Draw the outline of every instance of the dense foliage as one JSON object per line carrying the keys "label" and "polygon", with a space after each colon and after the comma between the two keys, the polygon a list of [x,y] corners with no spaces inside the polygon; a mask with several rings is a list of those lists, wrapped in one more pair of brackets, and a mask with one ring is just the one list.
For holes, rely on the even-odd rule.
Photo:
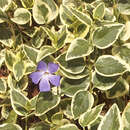
{"label": "dense foliage", "polygon": [[[0,0],[0,112],[0,130],[7,130],[73,130],[84,129],[93,130],[130,130],[130,95],[129,91],[130,77],[130,0]],[[55,74],[60,76],[60,86],[56,87],[56,81],[51,82],[51,90],[47,92],[39,92],[39,84],[34,84],[30,76],[33,72],[37,71],[37,64],[42,61],[47,64],[54,63],[60,66],[58,70]],[[50,77],[48,80],[51,81]]]}

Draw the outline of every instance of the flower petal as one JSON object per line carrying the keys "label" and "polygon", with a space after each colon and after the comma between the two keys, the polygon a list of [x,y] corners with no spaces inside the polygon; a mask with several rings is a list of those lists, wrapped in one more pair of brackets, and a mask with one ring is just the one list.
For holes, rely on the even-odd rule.
{"label": "flower petal", "polygon": [[50,75],[48,78],[52,85],[57,86],[61,85],[60,84],[60,76],[58,75]]}
{"label": "flower petal", "polygon": [[47,78],[42,78],[39,84],[40,93],[41,92],[46,92],[50,91],[50,86],[49,82]]}
{"label": "flower petal", "polygon": [[48,70],[51,74],[56,72],[58,70],[59,66],[59,65],[51,62],[49,63],[48,64]]}
{"label": "flower petal", "polygon": [[47,70],[47,64],[45,62],[41,61],[38,63],[37,70],[46,72]]}
{"label": "flower petal", "polygon": [[43,73],[44,72],[35,72],[31,73],[29,77],[31,78],[33,83],[38,84],[38,83],[42,77]]}

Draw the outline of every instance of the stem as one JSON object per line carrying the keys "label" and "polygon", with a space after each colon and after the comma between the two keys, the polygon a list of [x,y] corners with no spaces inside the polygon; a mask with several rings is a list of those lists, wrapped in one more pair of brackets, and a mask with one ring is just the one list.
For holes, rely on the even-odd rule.
{"label": "stem", "polygon": [[59,85],[57,88],[57,95],[60,95],[59,90]]}
{"label": "stem", "polygon": [[90,84],[89,89],[90,87],[89,91],[90,89],[90,93],[93,93],[93,89],[91,81],[92,81],[92,70],[91,59],[92,58],[88,57],[88,61],[89,65],[88,64],[89,74],[90,80]]}
{"label": "stem", "polygon": [[84,129],[82,130],[85,130],[85,127],[81,127]]}
{"label": "stem", "polygon": [[[10,31],[11,30],[13,36],[12,37],[12,38],[15,45],[16,40],[14,28],[12,24],[8,21],[9,22],[7,22],[10,27]],[[14,48],[14,45],[13,46]]]}
{"label": "stem", "polygon": [[28,122],[27,124],[28,120],[28,117],[26,117],[25,120],[25,130],[28,130]]}

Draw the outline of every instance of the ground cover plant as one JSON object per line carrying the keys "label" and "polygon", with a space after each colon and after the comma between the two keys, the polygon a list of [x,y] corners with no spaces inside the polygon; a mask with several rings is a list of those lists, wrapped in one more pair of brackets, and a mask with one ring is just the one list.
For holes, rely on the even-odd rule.
{"label": "ground cover plant", "polygon": [[129,90],[130,78],[130,0],[0,0],[0,130],[130,130],[130,94]]}

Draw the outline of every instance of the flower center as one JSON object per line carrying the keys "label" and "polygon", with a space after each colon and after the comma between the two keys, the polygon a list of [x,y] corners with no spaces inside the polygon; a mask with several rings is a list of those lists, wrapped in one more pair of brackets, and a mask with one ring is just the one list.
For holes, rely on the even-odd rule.
{"label": "flower center", "polygon": [[43,73],[46,75],[47,75],[50,73],[48,72]]}

